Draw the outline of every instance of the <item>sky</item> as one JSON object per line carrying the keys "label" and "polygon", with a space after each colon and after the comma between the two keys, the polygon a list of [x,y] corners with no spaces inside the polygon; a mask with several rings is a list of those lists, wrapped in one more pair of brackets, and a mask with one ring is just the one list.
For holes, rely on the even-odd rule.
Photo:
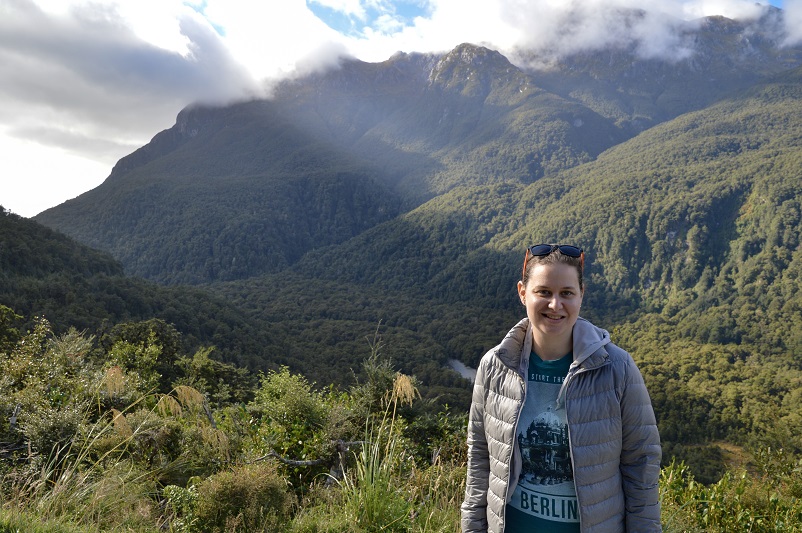
{"label": "sky", "polygon": [[[443,52],[467,41],[497,49],[514,61],[514,49],[547,47],[556,54],[612,44],[635,43],[643,56],[683,56],[691,53],[673,33],[671,19],[692,21],[711,14],[743,19],[757,16],[766,6],[747,0],[566,0],[7,0],[0,0],[0,205],[7,210],[28,218],[102,184],[117,160],[144,145],[158,132],[171,127],[179,111],[191,103],[223,104],[246,98],[267,96],[277,80],[335,66],[343,55],[373,62],[386,60],[395,52]],[[802,44],[802,0],[771,0],[771,4],[786,11],[784,38],[790,44]],[[625,30],[609,16],[609,6],[639,7],[645,4],[656,10]]]}

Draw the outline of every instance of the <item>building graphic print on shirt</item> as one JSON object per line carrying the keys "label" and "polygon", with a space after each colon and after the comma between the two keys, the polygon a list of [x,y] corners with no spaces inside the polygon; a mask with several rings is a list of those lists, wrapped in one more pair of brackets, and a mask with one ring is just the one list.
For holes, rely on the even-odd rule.
{"label": "building graphic print on shirt", "polygon": [[549,532],[579,532],[579,513],[571,463],[567,422],[564,407],[557,409],[556,399],[572,361],[572,353],[557,361],[542,361],[537,355],[531,354],[526,397],[516,435],[522,461],[520,478],[512,498],[507,507],[507,527],[505,531],[511,532],[535,530]]}

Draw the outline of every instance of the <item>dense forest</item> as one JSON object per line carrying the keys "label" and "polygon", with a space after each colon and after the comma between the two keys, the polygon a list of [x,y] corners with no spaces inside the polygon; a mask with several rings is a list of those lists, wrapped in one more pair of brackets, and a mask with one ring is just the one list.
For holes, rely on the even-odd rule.
{"label": "dense forest", "polygon": [[[468,44],[442,55],[399,54],[379,65],[348,61],[341,69],[286,83],[273,99],[182,111],[175,126],[118,163],[104,186],[29,220],[5,211],[0,216],[0,425],[1,531],[16,531],[33,518],[44,531],[455,531],[465,471],[465,419],[471,384],[448,366],[453,359],[472,367],[524,313],[514,295],[526,244],[568,242],[585,248],[587,289],[582,314],[604,328],[637,361],[652,396],[664,449],[661,493],[665,531],[799,531],[802,520],[802,313],[800,228],[802,220],[802,77],[799,49],[779,51],[766,39],[754,39],[750,55],[742,55],[743,36],[756,29],[715,17],[699,32],[697,66],[634,60],[624,52],[577,55],[548,73],[514,66],[499,53]],[[659,74],[665,85],[636,81]],[[709,83],[711,70],[728,83]],[[680,102],[683,89],[696,96]]]}

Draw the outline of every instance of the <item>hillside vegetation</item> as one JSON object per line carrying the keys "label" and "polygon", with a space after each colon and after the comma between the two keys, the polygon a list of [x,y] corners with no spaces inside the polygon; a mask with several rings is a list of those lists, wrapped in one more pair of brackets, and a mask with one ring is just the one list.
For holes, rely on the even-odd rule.
{"label": "hillside vegetation", "polygon": [[184,349],[190,349],[202,343],[218,345],[227,359],[237,360],[245,353],[260,353],[259,344],[269,342],[270,334],[264,328],[249,321],[240,310],[204,291],[188,287],[170,289],[139,279],[125,276],[119,263],[106,254],[96,251],[30,220],[3,211],[0,220],[0,302],[26,318],[21,324],[22,331],[32,326],[36,317],[44,317],[53,324],[56,332],[62,334],[72,327],[80,330],[105,331],[118,323],[156,318],[177,325],[183,333]]}
{"label": "hillside vegetation", "polygon": [[[520,61],[538,66],[546,62],[546,67],[537,68],[537,84],[553,93],[579,101],[625,130],[637,133],[685,113],[701,109],[800,64],[802,52],[799,47],[782,47],[773,29],[782,24],[780,10],[769,8],[761,18],[753,20],[734,20],[718,16],[689,21],[672,20],[676,30],[673,42],[653,41],[657,48],[674,55],[670,62],[659,56],[633,53],[634,45],[583,51],[555,61],[522,51]],[[637,22],[647,13],[633,9],[628,15]]]}
{"label": "hillside vegetation", "polygon": [[[0,361],[2,365],[0,410],[13,413],[0,421],[0,530],[45,532],[154,531],[207,532],[239,531],[302,532],[455,532],[465,479],[465,413],[438,410],[419,398],[415,379],[394,370],[382,354],[385,345],[380,336],[372,337],[363,366],[366,379],[346,388],[316,386],[285,368],[262,375],[256,385],[242,369],[212,361],[205,347],[191,355],[171,350],[178,332],[163,324],[127,324],[101,339],[72,330],[58,337],[42,319],[26,335],[12,328],[17,317],[6,307],[0,307]],[[713,531],[800,532],[802,478],[791,457],[780,450],[761,447],[748,471],[740,467],[709,486],[698,483],[683,465],[667,464],[660,477],[665,532]]]}
{"label": "hillside vegetation", "polygon": [[[106,334],[118,324],[144,322],[154,319],[169,324],[181,332],[181,350],[192,351],[203,345],[214,347],[213,359],[236,364],[253,372],[275,370],[283,365],[321,383],[352,384],[361,373],[361,362],[365,340],[373,335],[378,326],[395,340],[386,354],[390,358],[399,361],[404,371],[427,377],[420,388],[423,396],[464,408],[469,397],[467,383],[447,367],[447,359],[429,333],[411,331],[397,320],[383,323],[374,306],[362,306],[363,300],[355,299],[351,314],[341,314],[338,321],[325,312],[326,303],[321,299],[318,306],[309,306],[306,297],[299,299],[307,280],[288,274],[282,279],[256,284],[250,289],[255,298],[273,298],[279,287],[289,296],[291,309],[276,309],[275,313],[255,313],[246,306],[239,305],[226,295],[218,296],[207,290],[189,286],[164,287],[142,279],[125,276],[119,264],[105,253],[97,252],[35,222],[4,211],[0,218],[0,302],[24,318],[17,326],[22,332],[34,325],[36,317],[45,317],[59,336],[72,328]],[[325,292],[332,308],[349,299],[355,287],[331,283]],[[419,300],[400,294],[396,302],[408,301],[404,317],[409,317]],[[330,361],[325,365],[310,364],[316,359],[316,353]]]}

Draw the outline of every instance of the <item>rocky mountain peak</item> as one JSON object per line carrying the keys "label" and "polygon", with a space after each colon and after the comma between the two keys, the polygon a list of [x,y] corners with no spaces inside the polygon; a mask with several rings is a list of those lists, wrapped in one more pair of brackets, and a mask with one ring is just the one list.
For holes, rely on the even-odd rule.
{"label": "rocky mountain peak", "polygon": [[485,47],[467,43],[463,43],[439,59],[433,67],[429,75],[429,85],[440,87],[468,95],[480,93],[485,95],[493,84],[508,84],[516,77],[522,75],[519,69],[512,64],[507,58],[497,51]]}

